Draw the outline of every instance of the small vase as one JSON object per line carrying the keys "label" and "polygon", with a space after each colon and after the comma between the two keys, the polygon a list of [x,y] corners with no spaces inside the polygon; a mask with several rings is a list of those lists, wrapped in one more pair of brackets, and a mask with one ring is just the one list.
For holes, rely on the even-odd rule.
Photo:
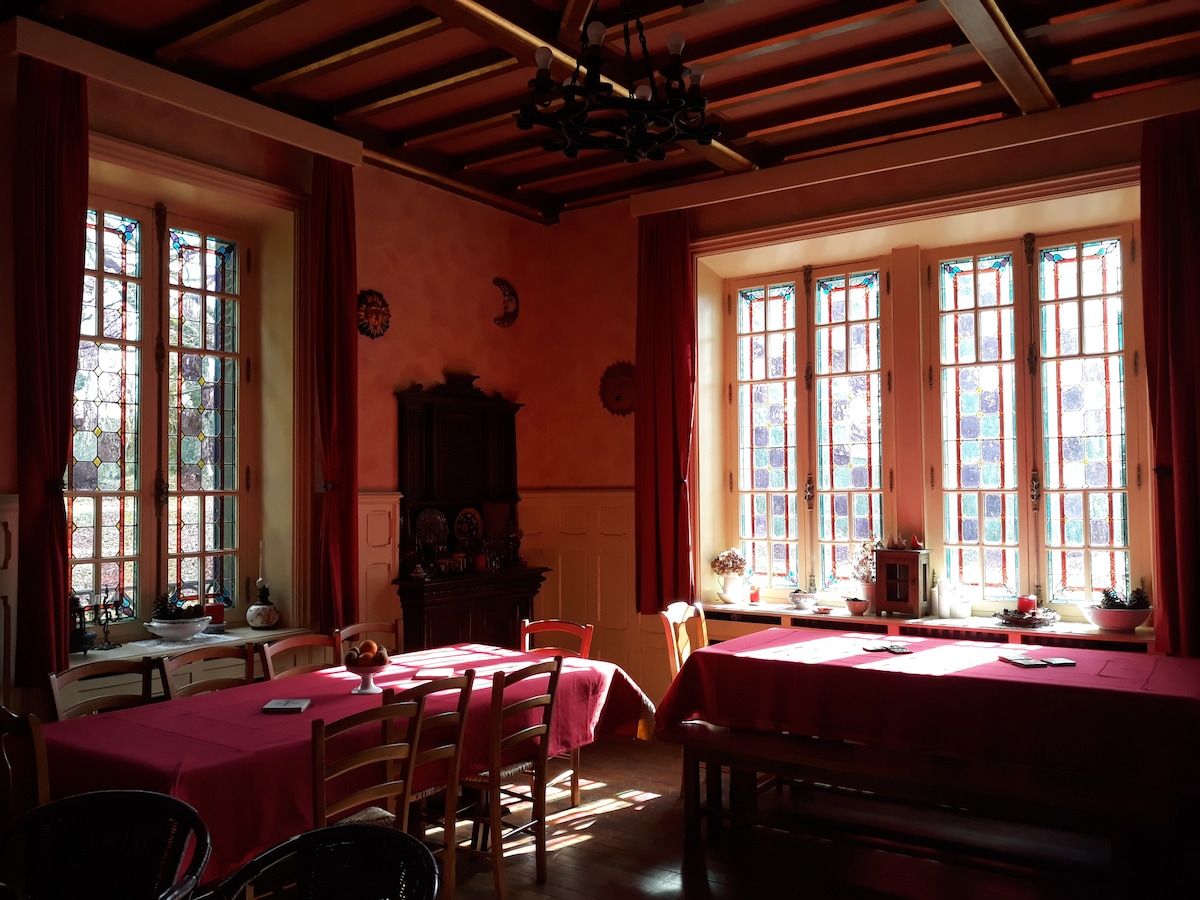
{"label": "small vase", "polygon": [[738,603],[745,602],[748,598],[748,585],[740,577],[720,576],[721,586],[717,593],[719,599],[726,603]]}
{"label": "small vase", "polygon": [[258,601],[247,608],[246,621],[249,627],[256,630],[264,630],[273,628],[278,625],[281,619],[281,611],[271,602],[269,588],[261,578],[259,582]]}

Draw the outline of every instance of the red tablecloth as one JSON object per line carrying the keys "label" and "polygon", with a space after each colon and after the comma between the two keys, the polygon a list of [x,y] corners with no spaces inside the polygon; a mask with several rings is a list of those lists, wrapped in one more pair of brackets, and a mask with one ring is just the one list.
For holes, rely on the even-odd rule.
{"label": "red tablecloth", "polygon": [[[839,739],[995,762],[998,784],[1003,784],[1006,764],[1088,770],[1091,778],[1103,778],[1106,770],[1125,784],[1200,796],[1200,660],[1116,651],[1029,646],[1024,651],[1033,657],[1066,657],[1077,661],[1074,667],[1020,669],[999,659],[1001,653],[1020,652],[1015,645],[795,629],[769,629],[712,645],[692,654],[660,703],[656,718],[658,736],[671,738],[673,726],[692,719],[742,729]],[[864,651],[864,645],[903,642],[914,651],[905,655]]]}
{"label": "red tablecloth", "polygon": [[[220,878],[266,847],[311,828],[311,721],[319,717],[331,721],[381,702],[380,696],[350,694],[361,678],[341,667],[44,726],[53,795],[57,797],[96,789],[133,788],[165,792],[187,801],[199,811],[212,833],[213,851],[204,880]],[[551,754],[587,744],[599,733],[649,737],[654,707],[624,671],[610,662],[564,659],[553,720]],[[423,669],[477,670],[463,753],[463,775],[484,770],[492,673],[518,668],[545,657],[483,645],[465,644],[397,656],[388,671],[374,678],[378,686],[402,689],[417,683],[411,676]],[[272,698],[311,698],[310,708],[299,714],[267,715],[260,710]],[[439,694],[426,701],[430,713],[439,710]]]}

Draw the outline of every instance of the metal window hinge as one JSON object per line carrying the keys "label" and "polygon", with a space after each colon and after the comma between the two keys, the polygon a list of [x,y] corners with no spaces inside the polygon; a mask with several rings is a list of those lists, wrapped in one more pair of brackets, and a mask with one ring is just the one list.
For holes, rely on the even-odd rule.
{"label": "metal window hinge", "polygon": [[733,400],[732,389],[732,383],[727,384],[727,404],[732,405]]}
{"label": "metal window hinge", "polygon": [[733,477],[733,473],[729,471],[728,476],[728,488],[730,493],[733,493],[734,488]]}
{"label": "metal window hinge", "polygon": [[929,471],[930,473],[930,477],[929,481],[931,490],[935,488],[935,469],[931,466]]}
{"label": "metal window hinge", "polygon": [[1139,463],[1136,467],[1136,485],[1138,489],[1141,489],[1143,482],[1142,465]]}
{"label": "metal window hinge", "polygon": [[732,315],[732,293],[727,294],[726,301],[726,309],[727,315]]}
{"label": "metal window hinge", "polygon": [[933,389],[934,384],[933,369],[931,364],[928,369],[928,385],[929,389]]}
{"label": "metal window hinge", "polygon": [[1037,352],[1034,343],[1031,342],[1028,347],[1027,358],[1028,369],[1030,375],[1036,374],[1037,358],[1038,360]]}
{"label": "metal window hinge", "polygon": [[1137,251],[1136,238],[1130,238],[1130,250],[1131,262],[1136,262],[1137,255]]}
{"label": "metal window hinge", "polygon": [[927,264],[927,290],[932,290],[932,266]]}
{"label": "metal window hinge", "polygon": [[245,489],[248,494],[251,490],[251,470],[248,465],[245,470]]}
{"label": "metal window hinge", "polygon": [[1140,351],[1134,349],[1133,358],[1133,372],[1135,377],[1140,374]]}
{"label": "metal window hinge", "polygon": [[252,383],[253,379],[252,374],[253,365],[252,358],[248,357],[245,361],[246,383]]}
{"label": "metal window hinge", "polygon": [[890,269],[885,274],[885,289],[886,293],[890,296],[891,292],[891,288]]}
{"label": "metal window hinge", "polygon": [[253,255],[252,248],[246,247],[246,270],[248,274],[253,272]]}
{"label": "metal window hinge", "polygon": [[890,394],[892,391],[893,382],[892,381],[892,374],[891,370],[888,370],[887,375],[887,392]]}
{"label": "metal window hinge", "polygon": [[811,392],[812,388],[813,374],[813,370],[811,361],[806,363],[804,376],[806,391]]}
{"label": "metal window hinge", "polygon": [[894,492],[894,469],[889,468],[889,492]]}

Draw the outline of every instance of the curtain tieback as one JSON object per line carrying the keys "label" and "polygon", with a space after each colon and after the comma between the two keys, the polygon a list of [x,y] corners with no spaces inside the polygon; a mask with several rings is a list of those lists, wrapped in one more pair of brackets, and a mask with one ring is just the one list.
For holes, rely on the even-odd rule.
{"label": "curtain tieback", "polygon": [[335,484],[331,482],[324,482],[321,489],[325,492],[332,492],[335,488]]}

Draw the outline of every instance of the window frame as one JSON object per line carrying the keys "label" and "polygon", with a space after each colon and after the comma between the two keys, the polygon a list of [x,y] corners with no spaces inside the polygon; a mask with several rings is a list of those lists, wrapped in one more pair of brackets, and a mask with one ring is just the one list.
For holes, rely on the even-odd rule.
{"label": "window frame", "polygon": [[[237,440],[238,576],[233,606],[226,609],[226,621],[234,626],[244,623],[245,609],[254,602],[252,573],[260,569],[259,548],[263,530],[262,492],[253,489],[254,472],[260,472],[262,405],[257,379],[248,377],[260,352],[261,312],[258,267],[250,265],[262,235],[236,218],[221,222],[210,216],[164,211],[163,246],[158,243],[156,210],[141,198],[128,201],[94,186],[89,195],[89,209],[111,212],[138,220],[142,234],[141,257],[142,323],[139,341],[140,414],[137,450],[139,465],[137,487],[127,494],[136,498],[138,517],[137,548],[121,558],[135,560],[140,571],[132,615],[110,622],[110,639],[121,641],[135,640],[143,635],[142,623],[150,618],[160,587],[166,582],[167,516],[157,505],[156,471],[167,472],[167,357],[173,348],[164,345],[161,373],[156,362],[156,342],[166,333],[167,293],[171,288],[166,277],[167,251],[165,240],[171,228],[218,236],[238,245],[240,346],[239,351]],[[79,495],[103,496],[102,492],[82,491]],[[101,279],[103,247],[99,248]],[[94,336],[80,334],[81,341]],[[103,232],[102,218],[96,225]],[[84,558],[102,560],[103,556]]]}

